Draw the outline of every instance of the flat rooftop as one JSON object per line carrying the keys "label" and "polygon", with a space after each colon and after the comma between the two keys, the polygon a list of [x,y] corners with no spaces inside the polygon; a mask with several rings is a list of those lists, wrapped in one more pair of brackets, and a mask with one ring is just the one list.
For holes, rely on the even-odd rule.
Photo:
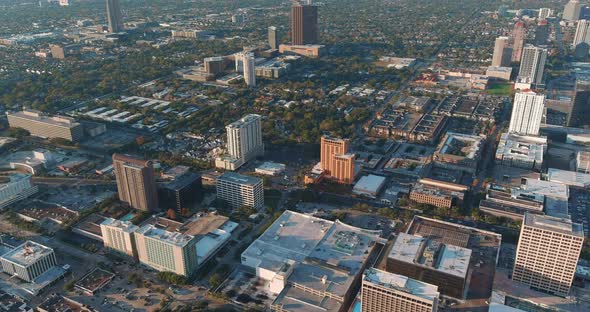
{"label": "flat rooftop", "polygon": [[582,225],[577,223],[573,223],[570,218],[562,218],[551,216],[526,213],[524,219],[524,225],[536,228],[560,233],[579,237],[583,238],[584,234]]}
{"label": "flat rooftop", "polygon": [[358,182],[355,184],[354,189],[355,192],[370,193],[377,193],[382,186],[385,182],[386,178],[382,176],[374,175],[368,175],[360,178]]}
{"label": "flat rooftop", "polygon": [[30,265],[34,263],[40,259],[52,253],[53,253],[53,249],[42,245],[32,241],[27,241],[20,245],[11,251],[1,256],[1,258],[25,267]]}
{"label": "flat rooftop", "polygon": [[547,137],[535,137],[506,133],[501,135],[501,136],[496,153],[496,158],[509,157],[515,159],[520,159],[532,161],[543,162],[543,155],[547,145]]}
{"label": "flat rooftop", "polygon": [[427,300],[432,301],[439,297],[438,286],[422,282],[405,276],[387,272],[374,268],[370,268],[365,270],[362,280],[375,284],[417,296]]}
{"label": "flat rooftop", "polygon": [[122,221],[111,218],[107,218],[100,224],[103,225],[113,227],[120,229],[124,232],[129,233],[135,232],[135,231],[139,229],[139,227],[128,221]]}
{"label": "flat rooftop", "polygon": [[441,154],[448,154],[457,156],[461,156],[466,158],[473,159],[477,156],[482,142],[485,137],[464,134],[452,132],[448,132],[446,135],[437,152]]}
{"label": "flat rooftop", "polygon": [[529,193],[541,195],[548,197],[560,198],[566,200],[569,198],[569,193],[567,185],[560,183],[555,182],[532,179],[526,179],[526,184],[522,185],[521,189]]}
{"label": "flat rooftop", "polygon": [[187,245],[195,236],[190,235],[186,235],[181,233],[175,232],[170,232],[163,229],[158,228],[153,225],[149,224],[143,226],[135,232],[137,233],[156,240],[158,240],[179,247],[183,247]]}
{"label": "flat rooftop", "polygon": [[17,112],[7,113],[7,117],[13,117],[25,119],[32,121],[34,121],[62,127],[69,128],[80,126],[80,124],[73,119],[68,117],[62,116],[49,116],[41,112],[27,110],[25,111],[21,111]]}
{"label": "flat rooftop", "polygon": [[574,171],[570,171],[553,168],[549,168],[547,176],[549,181],[552,182],[562,183],[563,184],[572,186],[585,187],[590,186],[590,174],[587,174]]}
{"label": "flat rooftop", "polygon": [[259,120],[260,120],[261,116],[256,114],[249,114],[234,122],[228,125],[226,128],[240,128],[254,121]]}
{"label": "flat rooftop", "polygon": [[217,181],[226,181],[239,184],[250,185],[255,185],[261,182],[262,181],[260,178],[251,176],[243,175],[233,172],[227,172],[217,178]]}
{"label": "flat rooftop", "polygon": [[227,217],[215,214],[204,214],[200,215],[198,214],[193,218],[192,218],[183,225],[179,230],[181,232],[187,235],[198,236],[204,235],[220,228],[230,219]]}

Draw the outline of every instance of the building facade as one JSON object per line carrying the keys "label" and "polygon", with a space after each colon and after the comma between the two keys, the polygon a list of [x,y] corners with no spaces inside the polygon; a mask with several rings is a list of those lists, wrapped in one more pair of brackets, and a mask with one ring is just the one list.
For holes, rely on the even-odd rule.
{"label": "building facade", "polygon": [[263,182],[260,178],[242,175],[228,171],[217,179],[216,184],[217,198],[223,200],[229,204],[232,208],[237,209],[246,206],[261,210],[264,206],[264,195]]}
{"label": "building facade", "polygon": [[528,285],[533,289],[564,297],[568,295],[574,278],[577,264],[584,241],[584,234],[581,224],[572,223],[569,219],[537,215],[526,213],[522,225],[515,261],[512,279]]}
{"label": "building facade", "polygon": [[535,30],[535,36],[534,41],[536,46],[546,46],[549,40],[550,31],[550,27],[547,21],[546,20],[542,20],[537,23],[537,27]]}
{"label": "building facade", "polygon": [[291,7],[291,30],[292,44],[297,45],[314,44],[318,42],[318,7],[313,5],[306,5],[297,4]]}
{"label": "building facade", "polygon": [[151,161],[147,161],[120,154],[113,154],[113,165],[117,183],[117,187],[120,200],[128,204],[133,208],[145,211],[154,211],[158,210],[158,202],[156,184],[154,174],[153,165]]}
{"label": "building facade", "polygon": [[32,176],[28,174],[11,174],[7,179],[9,180],[4,183],[0,181],[0,210],[6,207],[11,204],[26,198],[38,192],[38,186],[34,185],[32,181]]}
{"label": "building facade", "polygon": [[575,21],[579,20],[581,12],[582,6],[582,4],[577,0],[571,0],[565,5],[562,17],[562,19],[568,21]]}
{"label": "building facade", "polygon": [[355,174],[355,155],[348,153],[350,143],[349,140],[323,136],[321,139],[320,145],[321,152],[320,159],[321,165],[325,175],[331,178],[338,183],[349,184],[353,182]]}
{"label": "building facade", "polygon": [[7,274],[15,276],[22,280],[29,282],[33,282],[38,277],[53,267],[57,265],[57,261],[53,249],[31,241],[27,241],[21,245],[1,256],[0,259],[3,271]]}
{"label": "building facade", "polygon": [[77,122],[72,118],[60,116],[49,116],[37,111],[27,110],[23,110],[22,112],[6,113],[10,127],[22,128],[28,131],[31,135],[46,138],[62,138],[70,141],[77,142],[83,138],[83,128],[81,124]]}
{"label": "building facade", "polygon": [[120,32],[124,30],[122,15],[119,0],[106,0],[107,17],[108,25],[108,31],[111,33],[116,33]]}
{"label": "building facade", "polygon": [[518,77],[518,82],[536,85],[543,83],[543,76],[548,50],[543,48],[539,48],[532,45],[527,45],[524,49],[522,55]]}
{"label": "building facade", "polygon": [[135,249],[135,243],[134,232],[140,228],[127,221],[120,221],[112,218],[108,218],[100,224],[101,232],[104,244],[104,246],[110,249],[121,253],[131,257],[136,258],[137,256]]}
{"label": "building facade", "polygon": [[255,64],[255,59],[253,55],[248,53],[249,54],[242,54],[243,62],[244,80],[246,84],[248,87],[252,87],[256,86]]}
{"label": "building facade", "polygon": [[429,284],[400,275],[382,271],[374,268],[370,268],[364,271],[361,292],[362,297],[361,312],[436,312],[438,307],[439,292],[437,286]]}
{"label": "building facade", "polygon": [[517,92],[514,99],[513,108],[508,132],[526,135],[538,135],[543,114],[544,109],[545,95],[543,94],[538,94],[531,90],[523,92]]}
{"label": "building facade", "polygon": [[491,66],[496,67],[503,67],[510,66],[512,54],[512,49],[510,45],[510,37],[499,37],[495,39],[495,43],[492,62]]}
{"label": "building facade", "polygon": [[512,34],[512,55],[511,62],[517,62],[521,61],[521,59],[525,42],[526,34],[526,30],[524,22],[520,21],[515,24]]}
{"label": "building facade", "polygon": [[278,32],[277,27],[273,26],[269,26],[271,27],[268,27],[268,43],[271,48],[271,49],[275,49],[275,50],[279,48],[279,43]]}
{"label": "building facade", "polygon": [[227,155],[216,159],[216,167],[228,170],[235,170],[245,163],[258,156],[264,154],[264,147],[262,139],[261,122],[261,116],[256,114],[250,114],[245,116],[241,119],[227,126],[226,125],[227,139]]}
{"label": "building facade", "polygon": [[197,239],[193,236],[175,232],[171,232],[158,228],[154,225],[148,224],[138,229],[135,233],[135,240],[137,248],[138,259],[143,264],[153,268],[159,271],[166,271],[175,273],[184,276],[191,276],[198,267],[197,252],[196,247]]}

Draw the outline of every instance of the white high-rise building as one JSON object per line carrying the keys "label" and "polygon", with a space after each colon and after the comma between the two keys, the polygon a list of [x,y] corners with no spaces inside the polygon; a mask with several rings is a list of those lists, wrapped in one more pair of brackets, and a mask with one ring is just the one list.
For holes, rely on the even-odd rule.
{"label": "white high-rise building", "polygon": [[549,8],[540,8],[539,11],[538,15],[538,19],[541,20],[545,19],[551,16],[552,14],[552,10]]}
{"label": "white high-rise building", "polygon": [[100,224],[101,232],[104,244],[104,246],[121,253],[132,257],[136,257],[134,232],[140,228],[128,221],[122,221],[111,218],[108,218]]}
{"label": "white high-rise building", "polygon": [[512,279],[528,285],[532,288],[563,297],[567,296],[574,278],[577,264],[584,241],[584,232],[581,224],[574,223],[568,218],[561,218],[545,215],[540,215],[525,213],[521,229],[515,260]]}
{"label": "white high-rise building", "polygon": [[496,67],[503,67],[510,66],[512,53],[512,49],[510,46],[510,38],[503,36],[496,38],[495,43],[492,62],[491,66]]}
{"label": "white high-rise building", "polygon": [[216,159],[216,166],[219,168],[223,168],[229,170],[234,170],[255,157],[261,155],[264,151],[264,146],[262,140],[261,119],[260,115],[250,114],[245,116],[241,119],[231,124],[226,127],[227,137],[227,156]]}
{"label": "white high-rise building", "polygon": [[243,206],[251,207],[256,209],[260,209],[264,207],[264,192],[262,179],[255,177],[242,175],[232,172],[227,172],[219,177],[216,182],[217,198],[226,201],[232,208],[237,209]]}
{"label": "white high-rise building", "polygon": [[543,48],[539,48],[532,45],[528,45],[524,47],[523,54],[521,60],[519,74],[517,80],[518,83],[533,85],[537,85],[542,84],[543,80],[543,74],[548,51]]}
{"label": "white high-rise building", "polygon": [[565,5],[562,17],[562,19],[568,21],[578,21],[581,13],[582,6],[579,0],[571,0]]}
{"label": "white high-rise building", "polygon": [[590,25],[590,21],[586,20],[579,20],[577,26],[576,31],[572,45],[574,49],[581,43],[585,43],[590,44],[590,30],[589,32]]}
{"label": "white high-rise building", "polygon": [[515,95],[512,113],[508,132],[526,135],[538,135],[542,118],[543,116],[545,99],[545,95],[536,93],[529,90],[530,91],[518,92]]}
{"label": "white high-rise building", "polygon": [[243,54],[243,64],[244,78],[245,82],[249,87],[253,87],[256,86],[255,65],[255,59],[253,55],[249,53],[247,54]]}

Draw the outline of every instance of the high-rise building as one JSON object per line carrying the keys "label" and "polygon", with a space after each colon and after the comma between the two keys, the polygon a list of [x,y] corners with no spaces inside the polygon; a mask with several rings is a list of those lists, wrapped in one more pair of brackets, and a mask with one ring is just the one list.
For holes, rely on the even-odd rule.
{"label": "high-rise building", "polygon": [[160,271],[172,272],[184,276],[191,276],[198,267],[197,250],[196,246],[198,239],[194,236],[176,232],[171,232],[151,224],[147,224],[135,231],[135,242],[137,249],[138,258],[141,263]]}
{"label": "high-rise building", "polygon": [[515,94],[512,113],[508,132],[526,135],[538,135],[543,114],[544,109],[545,95],[536,93],[529,90],[530,91],[518,92]]}
{"label": "high-rise building", "polygon": [[111,33],[116,33],[120,32],[124,30],[124,28],[121,10],[119,0],[106,0],[107,17],[108,25],[108,31]]}
{"label": "high-rise building", "polygon": [[348,153],[349,147],[349,140],[330,137],[322,136],[321,141],[321,151],[320,160],[322,168],[327,176],[340,183],[346,184],[350,184],[354,181],[355,172],[354,163],[356,155]]}
{"label": "high-rise building", "polygon": [[216,167],[231,170],[235,170],[248,161],[264,153],[264,146],[262,140],[261,119],[260,115],[250,114],[245,116],[241,119],[227,126],[226,125],[227,139],[227,155],[223,157],[216,159]]}
{"label": "high-rise building", "polygon": [[517,249],[512,279],[528,285],[533,289],[559,296],[567,296],[574,278],[577,264],[584,241],[584,232],[581,224],[574,223],[568,218],[560,218],[551,216],[532,214],[527,212],[524,217]]}
{"label": "high-rise building", "polygon": [[546,46],[549,40],[550,28],[548,23],[547,20],[542,20],[538,22],[537,27],[535,31],[535,36],[534,41],[536,46]]}
{"label": "high-rise building", "polygon": [[577,21],[580,17],[580,15],[582,7],[581,3],[577,0],[571,0],[565,5],[562,17],[562,19],[568,21]]}
{"label": "high-rise building", "polygon": [[278,49],[279,47],[278,32],[277,27],[273,26],[269,26],[271,27],[268,27],[268,43],[272,50],[273,49]]}
{"label": "high-rise building", "polygon": [[495,43],[492,62],[491,66],[498,67],[505,67],[510,66],[512,54],[512,49],[510,46],[510,37],[499,37],[495,39]]}
{"label": "high-rise building", "polygon": [[204,68],[206,73],[215,75],[223,72],[225,65],[224,58],[222,57],[209,57],[204,59]]}
{"label": "high-rise building", "polygon": [[512,57],[511,62],[517,62],[521,61],[521,59],[525,42],[526,34],[526,30],[524,22],[518,21],[515,25],[513,30],[512,37]]}
{"label": "high-rise building", "polygon": [[541,8],[539,9],[538,18],[539,20],[543,20],[551,16],[552,14],[552,10],[549,8]]}
{"label": "high-rise building", "polygon": [[580,44],[583,43],[590,44],[590,30],[589,32],[590,25],[590,21],[588,20],[579,20],[577,24],[577,26],[574,38],[572,45],[574,49]]}
{"label": "high-rise building", "polygon": [[242,54],[243,61],[244,79],[245,82],[247,86],[252,87],[256,86],[255,67],[255,59],[253,55],[248,53],[249,54]]}
{"label": "high-rise building", "polygon": [[318,42],[318,7],[313,5],[305,4],[296,4],[291,7],[291,28],[292,44],[297,45],[314,44]]}
{"label": "high-rise building", "polygon": [[261,210],[264,206],[264,192],[262,179],[255,177],[242,175],[232,172],[226,172],[216,180],[216,184],[217,198],[226,202],[233,208],[236,209],[246,206]]}
{"label": "high-rise building", "polygon": [[156,185],[154,174],[153,165],[151,161],[147,161],[120,154],[113,154],[113,165],[116,178],[119,197],[120,200],[128,204],[133,208],[145,211],[156,211],[158,208],[158,203]]}
{"label": "high-rise building", "polygon": [[547,49],[536,47],[532,45],[527,45],[524,49],[522,54],[522,58],[520,64],[520,68],[518,76],[517,81],[521,83],[525,83],[533,85],[539,85],[543,83],[543,75],[547,56],[548,52]]}
{"label": "high-rise building", "polygon": [[589,122],[588,121],[587,117],[590,112],[590,81],[576,80],[574,94],[572,112],[568,122],[568,126],[577,127],[582,127]]}
{"label": "high-rise building", "polygon": [[104,246],[110,249],[134,258],[137,257],[135,243],[134,232],[140,228],[128,221],[121,221],[111,218],[106,218],[100,225]]}
{"label": "high-rise building", "polygon": [[23,111],[11,113],[6,113],[10,127],[22,128],[28,131],[31,135],[46,138],[61,138],[75,142],[80,141],[84,135],[82,125],[72,118],[61,116],[49,116],[39,111],[27,110],[23,110]]}
{"label": "high-rise building", "polygon": [[38,277],[53,267],[57,265],[56,257],[53,249],[42,245],[32,241],[27,241],[10,251],[3,254],[0,258],[1,267],[6,274],[15,276],[27,282],[32,282]]}
{"label": "high-rise building", "polygon": [[395,274],[373,268],[365,269],[363,276],[361,293],[362,297],[361,312],[405,312],[409,311],[416,312],[436,312],[438,307],[439,294],[437,286],[406,277],[406,276]]}

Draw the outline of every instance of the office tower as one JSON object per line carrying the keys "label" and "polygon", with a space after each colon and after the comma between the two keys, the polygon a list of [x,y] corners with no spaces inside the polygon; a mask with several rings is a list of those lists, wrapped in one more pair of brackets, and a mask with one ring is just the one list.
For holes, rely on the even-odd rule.
{"label": "office tower", "polygon": [[108,218],[100,224],[101,232],[104,244],[104,246],[110,249],[129,256],[132,257],[136,257],[134,232],[140,228],[128,221],[120,221],[112,218]]}
{"label": "office tower", "polygon": [[536,47],[532,45],[527,45],[524,49],[522,56],[518,78],[519,83],[520,82],[532,84],[543,84],[543,74],[546,60],[548,52],[547,49],[541,48]]}
{"label": "office tower", "polygon": [[38,192],[38,186],[34,185],[32,181],[32,176],[28,174],[15,173],[10,175],[7,177],[0,177],[0,210],[14,203],[24,199]]}
{"label": "office tower", "polygon": [[0,257],[1,267],[5,273],[19,278],[27,282],[32,282],[53,267],[57,265],[57,261],[53,249],[31,241],[27,241],[12,250],[5,253]]}
{"label": "office tower", "polygon": [[256,86],[255,67],[255,59],[253,55],[249,53],[247,54],[243,54],[242,56],[243,60],[244,80],[247,86],[252,87]]}
{"label": "office tower", "polygon": [[256,114],[249,114],[237,121],[226,126],[227,136],[227,150],[229,155],[237,159],[241,159],[246,162],[263,153],[264,147],[262,140],[261,121],[261,116]]}
{"label": "office tower", "polygon": [[509,37],[497,37],[495,43],[493,57],[491,66],[498,67],[505,67],[510,66],[512,54],[512,49],[510,46],[510,41]]}
{"label": "office tower", "polygon": [[198,267],[197,250],[196,246],[198,239],[194,236],[176,232],[171,232],[151,224],[147,224],[135,231],[135,242],[137,249],[138,258],[141,263],[160,271],[172,272],[184,276],[191,276]]}
{"label": "office tower", "polygon": [[22,128],[28,131],[31,135],[46,138],[61,138],[75,142],[79,141],[84,137],[82,125],[72,118],[61,116],[50,116],[38,111],[28,110],[23,110],[23,111],[11,113],[6,113],[10,127]]}
{"label": "office tower", "polygon": [[590,114],[590,81],[576,80],[574,94],[572,112],[571,116],[568,122],[568,126],[577,127],[583,127],[584,125],[589,123],[587,115]]}
{"label": "office tower", "polygon": [[542,20],[538,22],[537,27],[535,31],[535,36],[534,41],[536,46],[542,46],[547,45],[547,44],[549,40],[550,28],[548,23],[546,20]]}
{"label": "office tower", "polygon": [[550,8],[541,8],[539,9],[538,18],[539,20],[543,20],[551,16],[552,12]]}
{"label": "office tower", "polygon": [[513,49],[511,62],[519,62],[521,59],[526,36],[526,30],[524,22],[520,21],[515,24],[512,35],[512,47]]}
{"label": "office tower", "polygon": [[223,57],[209,57],[204,59],[204,68],[206,73],[215,75],[223,72],[225,66]]}
{"label": "office tower", "polygon": [[565,5],[562,17],[562,19],[568,21],[575,21],[579,20],[582,7],[581,3],[577,0],[571,0]]}
{"label": "office tower", "polygon": [[527,212],[524,217],[517,249],[512,279],[530,286],[531,288],[564,297],[568,295],[573,280],[584,239],[584,233],[581,224],[573,223],[569,218],[561,218],[545,215],[532,214]]}
{"label": "office tower", "polygon": [[106,0],[107,15],[108,27],[108,31],[111,33],[117,33],[123,31],[124,29],[121,10],[119,0]]}
{"label": "office tower", "polygon": [[321,139],[321,153],[320,162],[325,174],[337,182],[345,184],[351,184],[354,179],[355,171],[354,167],[355,155],[348,153],[349,145],[349,140],[345,139],[341,139],[324,136]]}
{"label": "office tower", "polygon": [[234,209],[238,209],[244,206],[260,209],[264,207],[264,192],[262,179],[255,177],[242,175],[232,172],[226,172],[216,180],[216,184],[217,198],[226,202]]}
{"label": "office tower", "polygon": [[523,92],[517,92],[514,99],[513,108],[508,132],[526,135],[538,135],[543,114],[544,109],[545,95],[536,93],[530,90]]}
{"label": "office tower", "polygon": [[305,5],[297,4],[291,7],[291,27],[292,45],[301,45],[318,43],[318,7],[313,5]]}
{"label": "office tower", "polygon": [[116,178],[118,192],[120,200],[127,203],[133,208],[145,211],[156,211],[158,207],[157,191],[152,162],[134,158],[127,155],[117,154],[113,154],[113,165]]}
{"label": "office tower", "polygon": [[361,294],[362,298],[361,312],[405,312],[409,311],[416,312],[436,312],[438,307],[439,294],[437,286],[406,277],[406,276],[395,274],[373,268],[368,268],[363,274]]}
{"label": "office tower", "polygon": [[575,49],[579,44],[583,43],[590,44],[590,30],[589,32],[590,25],[590,21],[588,20],[579,20],[577,26],[572,46]]}
{"label": "office tower", "polygon": [[275,26],[271,26],[269,27],[268,28],[268,43],[272,50],[273,49],[278,49],[279,45],[278,35],[278,31],[276,27]]}

